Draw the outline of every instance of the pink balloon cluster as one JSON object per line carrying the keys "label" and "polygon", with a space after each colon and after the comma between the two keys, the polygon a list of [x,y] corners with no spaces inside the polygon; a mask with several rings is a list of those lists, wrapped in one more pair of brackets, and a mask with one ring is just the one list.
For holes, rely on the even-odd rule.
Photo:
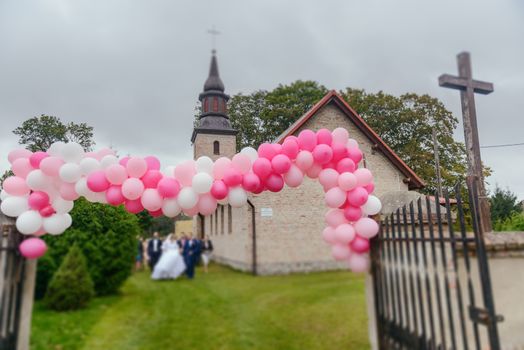
{"label": "pink balloon cluster", "polygon": [[234,207],[240,207],[246,204],[249,194],[259,194],[264,191],[279,192],[285,186],[298,188],[306,176],[319,181],[324,188],[326,205],[331,208],[326,215],[327,226],[323,233],[324,240],[331,244],[334,259],[347,260],[350,268],[355,271],[364,271],[367,267],[366,253],[369,249],[369,239],[377,233],[378,227],[375,221],[366,217],[380,212],[380,201],[369,193],[373,192],[373,176],[369,170],[357,167],[363,156],[356,141],[349,139],[347,131],[341,127],[331,132],[325,129],[317,131],[303,130],[297,137],[289,136],[280,144],[264,143],[256,150],[248,146],[230,159],[223,156],[215,161],[205,156],[160,171],[160,161],[153,156],[117,158],[112,150],[104,149],[98,152],[85,152],[79,144],[57,142],[46,152],[13,151],[8,155],[15,176],[6,179],[1,195],[1,209],[6,215],[17,217],[16,226],[21,233],[35,235],[63,233],[71,224],[70,211],[73,207],[73,201],[82,196],[90,201],[124,206],[130,213],[138,213],[145,209],[152,215],[174,217],[182,212],[190,216],[198,214],[209,215],[215,212],[218,204],[229,204]]}

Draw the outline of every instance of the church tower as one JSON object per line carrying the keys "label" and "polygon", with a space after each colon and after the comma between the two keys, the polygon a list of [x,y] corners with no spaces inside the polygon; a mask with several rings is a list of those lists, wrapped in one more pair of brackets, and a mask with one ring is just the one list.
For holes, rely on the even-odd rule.
{"label": "church tower", "polygon": [[231,158],[236,152],[236,137],[237,131],[232,128],[227,111],[227,103],[229,99],[228,95],[224,93],[225,87],[219,75],[217,59],[215,50],[213,49],[208,79],[205,82],[203,92],[198,96],[202,107],[197,125],[193,131],[191,139],[194,149],[194,160],[202,156],[207,156],[214,160],[224,156]]}

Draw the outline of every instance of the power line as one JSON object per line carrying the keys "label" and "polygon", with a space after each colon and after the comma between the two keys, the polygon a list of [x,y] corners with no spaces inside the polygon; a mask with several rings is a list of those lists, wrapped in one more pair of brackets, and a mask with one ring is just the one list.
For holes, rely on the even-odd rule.
{"label": "power line", "polygon": [[519,146],[523,146],[524,144],[524,142],[520,143],[506,144],[492,145],[484,146],[480,146],[480,148],[499,148],[506,147]]}

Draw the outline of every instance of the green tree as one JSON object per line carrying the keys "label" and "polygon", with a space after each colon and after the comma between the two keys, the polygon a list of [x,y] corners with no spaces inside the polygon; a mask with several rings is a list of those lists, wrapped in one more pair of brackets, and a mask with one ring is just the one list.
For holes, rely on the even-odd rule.
{"label": "green tree", "polygon": [[65,257],[60,266],[49,283],[45,297],[45,303],[49,308],[59,311],[73,310],[82,308],[87,305],[94,295],[93,282],[88,272],[86,260],[82,252],[77,245],[73,245]]}
{"label": "green tree", "polygon": [[68,142],[77,142],[88,152],[94,144],[93,137],[93,128],[85,123],[76,124],[72,122],[65,124],[57,117],[42,114],[40,117],[34,117],[24,121],[22,125],[12,132],[19,137],[19,144],[23,145],[32,152],[39,151],[44,151],[48,149],[52,143],[59,141]]}
{"label": "green tree", "polygon": [[522,213],[522,208],[520,204],[517,199],[517,196],[508,189],[502,189],[497,185],[493,193],[489,199],[491,207],[491,214],[492,222],[501,222],[506,220],[516,213]]}
{"label": "green tree", "polygon": [[121,285],[131,274],[137,247],[135,238],[140,234],[141,229],[136,216],[127,212],[122,206],[117,207],[96,203],[91,203],[82,198],[75,202],[75,206],[71,213],[73,220],[73,225],[60,236],[43,236],[49,247],[48,253],[54,260],[58,267],[72,245],[77,244],[87,258],[88,264],[88,269],[95,286],[95,290],[98,295],[104,295],[116,293]]}

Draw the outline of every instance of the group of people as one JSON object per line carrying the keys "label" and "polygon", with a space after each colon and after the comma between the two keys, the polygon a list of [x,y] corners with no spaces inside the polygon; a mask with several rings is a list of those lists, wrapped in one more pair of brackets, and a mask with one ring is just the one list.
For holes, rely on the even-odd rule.
{"label": "group of people", "polygon": [[185,273],[189,279],[193,279],[195,274],[195,267],[201,259],[206,273],[213,248],[212,242],[207,237],[203,240],[195,239],[191,234],[187,235],[183,234],[178,238],[174,233],[169,234],[163,241],[157,231],[153,233],[153,237],[147,242],[145,250],[143,241],[139,239],[137,259],[137,269],[145,258],[144,250],[147,252],[147,259],[152,273],[151,278],[155,280],[166,279],[176,279]]}

